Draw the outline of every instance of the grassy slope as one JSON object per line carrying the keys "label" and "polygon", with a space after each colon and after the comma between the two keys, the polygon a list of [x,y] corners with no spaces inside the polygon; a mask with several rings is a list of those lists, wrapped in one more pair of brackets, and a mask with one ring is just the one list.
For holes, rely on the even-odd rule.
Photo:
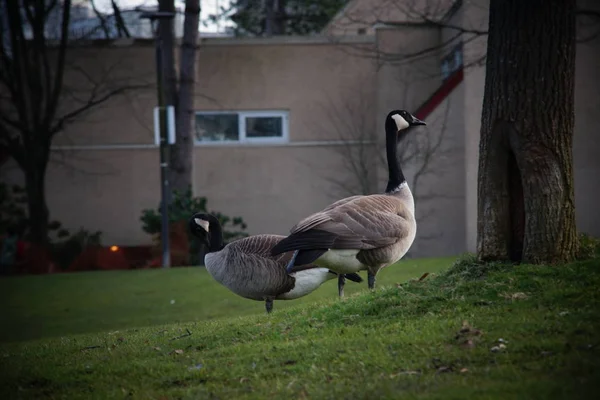
{"label": "grassy slope", "polygon": [[[135,329],[113,333],[92,334],[1,345],[0,398],[128,398],[329,398],[508,399],[589,398],[600,389],[600,366],[598,342],[600,335],[600,262],[588,261],[561,267],[520,266],[510,269],[499,266],[488,271],[484,278],[471,276],[466,269],[454,268],[452,274],[356,294],[342,301],[333,300],[278,310],[273,314]],[[498,337],[508,341],[504,350],[494,353],[489,349],[498,343]],[[184,333],[187,328],[193,334],[174,340],[169,340]],[[466,319],[471,327],[457,334]]]}
{"label": "grassy slope", "polygon": [[[215,282],[203,268],[174,268],[166,270],[109,271],[5,278],[0,280],[0,304],[10,304],[0,312],[0,342],[32,339],[69,334],[182,322],[264,313],[264,303],[245,299],[237,296]],[[420,276],[424,272],[436,272],[449,265],[454,258],[437,259],[403,260],[399,265],[387,268],[378,275],[379,284],[392,284]],[[275,310],[325,299],[336,299],[337,287],[334,279],[309,296],[293,301],[275,301]],[[348,281],[345,291],[349,294],[366,289],[366,280],[361,285]]]}

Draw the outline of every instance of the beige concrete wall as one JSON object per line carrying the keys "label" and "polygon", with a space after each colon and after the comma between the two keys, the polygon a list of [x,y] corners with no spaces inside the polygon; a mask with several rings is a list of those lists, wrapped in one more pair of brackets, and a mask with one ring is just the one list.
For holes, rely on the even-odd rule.
{"label": "beige concrete wall", "polygon": [[[577,45],[575,92],[575,131],[573,147],[574,165],[576,217],[578,230],[600,238],[600,212],[598,208],[600,201],[600,142],[598,138],[598,128],[600,124],[600,80],[598,72],[600,71],[600,39],[597,35],[597,24],[589,25],[590,20],[579,19],[584,23],[580,25],[578,37],[582,39],[596,36],[593,40],[582,42]],[[600,2],[584,1],[579,0],[578,6],[600,12]]]}
{"label": "beige concrete wall", "polygon": [[404,169],[415,198],[418,234],[410,253],[418,256],[435,256],[459,254],[465,251],[465,180],[464,157],[464,120],[459,117],[463,108],[464,86],[460,85],[426,119],[428,127],[419,129],[414,135],[413,140],[421,143],[422,153]]}
{"label": "beige concrete wall", "polygon": [[[91,231],[99,230],[103,232],[103,242],[108,245],[114,244],[123,245],[149,244],[152,239],[142,231],[139,219],[143,209],[157,207],[160,200],[159,162],[157,149],[142,149],[128,150],[115,150],[53,151],[46,178],[46,194],[51,220],[57,220],[73,233],[81,227]],[[0,178],[4,181],[20,183],[23,178],[21,173],[11,161],[0,169]]]}
{"label": "beige concrete wall", "polygon": [[199,52],[198,85],[197,90],[202,95],[197,97],[196,106],[198,110],[250,110],[281,109],[290,111],[290,141],[321,140],[340,140],[334,125],[336,117],[332,116],[331,104],[345,100],[342,95],[352,98],[358,96],[370,98],[375,91],[375,64],[373,59],[361,56],[371,45],[358,42],[337,44],[323,40],[317,43],[289,43],[283,40],[272,44],[268,41],[262,40],[230,41],[216,39],[204,43]]}
{"label": "beige concrete wall", "polygon": [[307,146],[300,145],[275,147],[195,148],[195,186],[197,194],[208,198],[208,207],[232,215],[241,216],[247,221],[250,233],[269,233],[286,234],[295,223],[306,216],[323,208],[335,200],[342,197],[336,191],[330,180],[343,178],[349,173],[341,167],[343,154],[339,152],[339,146],[315,145]]}
{"label": "beige concrete wall", "polygon": [[69,49],[64,78],[65,83],[59,116],[82,108],[90,101],[99,101],[108,98],[71,122],[54,140],[54,144],[58,146],[80,145],[147,144],[153,143],[154,139],[152,128],[152,110],[156,103],[155,51],[152,44],[145,42],[141,43],[123,40],[109,46],[97,45]]}
{"label": "beige concrete wall", "polygon": [[[463,82],[465,95],[463,100],[464,104],[465,133],[465,172],[466,244],[466,251],[476,252],[477,228],[477,185],[480,129],[485,77],[485,64],[480,63],[487,51],[487,35],[476,36],[472,35],[467,43],[465,39],[463,46],[463,59],[466,67]],[[456,14],[451,22],[459,26],[480,31],[487,31],[489,4],[489,0],[470,0],[464,2],[463,6]]]}

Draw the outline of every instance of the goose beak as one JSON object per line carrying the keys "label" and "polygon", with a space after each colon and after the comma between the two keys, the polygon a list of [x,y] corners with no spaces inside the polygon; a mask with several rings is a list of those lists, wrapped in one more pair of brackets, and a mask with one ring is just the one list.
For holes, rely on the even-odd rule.
{"label": "goose beak", "polygon": [[421,120],[416,117],[413,116],[413,118],[411,122],[411,125],[413,126],[424,125],[428,125],[423,121]]}

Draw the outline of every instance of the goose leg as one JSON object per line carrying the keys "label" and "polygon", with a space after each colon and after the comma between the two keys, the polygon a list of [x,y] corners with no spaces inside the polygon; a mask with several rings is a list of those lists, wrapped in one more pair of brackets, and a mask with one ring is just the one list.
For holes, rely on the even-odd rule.
{"label": "goose leg", "polygon": [[346,278],[344,274],[339,274],[338,277],[338,288],[339,298],[344,297],[344,287],[346,280]]}
{"label": "goose leg", "polygon": [[375,283],[375,275],[369,271],[368,274],[368,288],[370,289],[374,289]]}
{"label": "goose leg", "polygon": [[272,312],[273,306],[273,299],[271,298],[266,298],[265,301],[266,311],[268,314]]}
{"label": "goose leg", "polygon": [[287,274],[288,272],[289,274],[294,266],[294,264],[299,252],[299,250],[295,250],[291,259],[286,267]]}

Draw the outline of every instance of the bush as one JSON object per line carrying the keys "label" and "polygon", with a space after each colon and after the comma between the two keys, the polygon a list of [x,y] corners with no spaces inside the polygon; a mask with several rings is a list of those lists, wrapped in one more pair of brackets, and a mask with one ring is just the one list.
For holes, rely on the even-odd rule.
{"label": "bush", "polygon": [[[241,217],[228,217],[219,212],[211,211],[207,211],[207,199],[204,197],[193,197],[190,187],[185,192],[174,191],[171,203],[168,208],[169,222],[172,223],[183,221],[187,222],[193,214],[200,212],[209,213],[215,216],[220,222],[222,226],[224,239],[226,242],[248,236],[245,231],[247,226]],[[142,223],[142,229],[147,233],[151,235],[158,235],[160,238],[162,216],[159,205],[156,210],[148,209],[143,210],[140,219]],[[195,265],[204,263],[200,256],[200,250],[198,241],[192,239],[191,233],[186,229],[190,246],[190,264]]]}
{"label": "bush", "polygon": [[63,269],[67,269],[78,256],[89,246],[101,246],[101,237],[102,233],[99,231],[92,233],[80,227],[79,231],[64,240],[51,242],[49,246],[53,261],[60,267]]}
{"label": "bush", "polygon": [[[64,269],[68,267],[81,252],[88,246],[92,245],[97,246],[101,246],[101,232],[99,231],[92,233],[82,228],[76,233],[71,235],[69,231],[63,228],[61,222],[53,220],[48,223],[48,248],[54,262]],[[22,240],[28,240],[27,229],[29,221],[26,210],[27,196],[25,189],[17,185],[10,186],[4,183],[0,183],[0,235],[4,234],[9,227],[15,228],[19,233]]]}

